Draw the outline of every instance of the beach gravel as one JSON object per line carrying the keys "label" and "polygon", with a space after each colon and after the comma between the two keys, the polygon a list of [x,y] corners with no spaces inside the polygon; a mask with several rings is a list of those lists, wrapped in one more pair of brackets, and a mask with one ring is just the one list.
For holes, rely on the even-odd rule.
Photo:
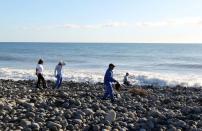
{"label": "beach gravel", "polygon": [[[102,100],[103,90],[103,83],[94,83],[84,82],[80,83],[74,82],[63,82],[61,89],[54,89],[50,88],[46,89],[36,89],[35,87],[36,81],[32,80],[21,80],[17,81],[11,80],[0,80],[0,130],[46,131],[64,131],[68,130],[95,131],[131,131],[179,131],[198,131],[202,130],[202,88],[190,87],[183,87],[179,86],[162,88],[153,86],[145,86],[141,87],[147,92],[144,95],[132,94],[124,90],[119,92],[119,96],[113,103],[109,100]],[[48,80],[48,87],[54,87],[54,82]]]}

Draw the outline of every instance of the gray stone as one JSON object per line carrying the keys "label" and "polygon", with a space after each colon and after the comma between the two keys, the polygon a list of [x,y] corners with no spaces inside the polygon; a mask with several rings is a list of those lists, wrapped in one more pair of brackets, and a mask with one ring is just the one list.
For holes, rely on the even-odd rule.
{"label": "gray stone", "polygon": [[31,112],[27,112],[29,113],[26,113],[26,117],[35,117],[35,113]]}
{"label": "gray stone", "polygon": [[74,126],[71,124],[70,123],[67,127],[67,129],[72,130],[74,129]]}
{"label": "gray stone", "polygon": [[103,110],[97,110],[96,113],[96,115],[105,115],[107,113]]}
{"label": "gray stone", "polygon": [[78,115],[78,114],[83,116],[86,115],[83,111],[79,110],[80,111],[77,111],[73,114],[77,115]]}
{"label": "gray stone", "polygon": [[61,98],[68,98],[69,96],[69,94],[65,92],[61,92],[60,96],[61,94]]}
{"label": "gray stone", "polygon": [[98,125],[94,125],[93,127],[93,131],[100,131],[100,126]]}
{"label": "gray stone", "polygon": [[12,106],[8,104],[9,105],[4,105],[3,109],[4,108],[6,110],[10,111],[14,108]]}
{"label": "gray stone", "polygon": [[31,125],[31,121],[24,119],[22,119],[20,123],[20,124],[22,127],[26,127],[30,125]]}
{"label": "gray stone", "polygon": [[77,100],[73,103],[77,106],[81,106],[81,104],[80,100]]}
{"label": "gray stone", "polygon": [[152,109],[154,110],[150,110],[148,114],[151,116],[156,117],[162,117],[163,116],[161,112],[156,109]]}
{"label": "gray stone", "polygon": [[59,124],[51,121],[48,121],[47,123],[47,127],[50,128],[54,127],[54,126],[60,129],[61,128],[63,127]]}
{"label": "gray stone", "polygon": [[138,131],[146,131],[146,129],[142,128]]}
{"label": "gray stone", "polygon": [[149,128],[153,129],[154,127],[155,126],[153,121],[149,120],[147,123],[147,124],[149,127]]}
{"label": "gray stone", "polygon": [[193,106],[195,107],[192,107],[193,112],[196,113],[202,113],[202,107],[198,106]]}
{"label": "gray stone", "polygon": [[26,102],[21,104],[26,108],[30,108],[29,109],[33,108],[35,104],[34,103],[30,103]]}
{"label": "gray stone", "polygon": [[94,111],[91,109],[88,108],[84,110],[84,112],[86,115],[90,115],[94,114]]}
{"label": "gray stone", "polygon": [[170,129],[169,127],[167,131],[176,131],[177,130],[176,127],[172,126],[170,126]]}
{"label": "gray stone", "polygon": [[71,112],[73,111],[67,110],[64,112],[64,116],[68,119],[71,118],[73,113]]}
{"label": "gray stone", "polygon": [[32,123],[31,126],[32,129],[40,129],[40,127],[38,123]]}
{"label": "gray stone", "polygon": [[24,103],[29,100],[27,99],[17,99],[16,102],[20,104]]}
{"label": "gray stone", "polygon": [[123,121],[119,122],[120,125],[124,127],[127,127],[127,123],[125,122],[121,122]]}
{"label": "gray stone", "polygon": [[82,120],[80,119],[74,119],[74,122],[77,124],[81,124],[82,122]]}
{"label": "gray stone", "polygon": [[0,109],[3,109],[4,108],[4,104],[1,100],[0,102]]}
{"label": "gray stone", "polygon": [[62,106],[65,108],[68,108],[70,104],[68,103],[70,102],[65,102],[65,104],[64,102]]}
{"label": "gray stone", "polygon": [[110,110],[106,115],[105,118],[106,121],[113,122],[116,118],[116,112],[114,110]]}
{"label": "gray stone", "polygon": [[23,128],[22,131],[32,131],[32,129],[30,128]]}
{"label": "gray stone", "polygon": [[186,122],[185,122],[181,120],[177,121],[175,124],[176,126],[185,128],[186,126]]}
{"label": "gray stone", "polygon": [[94,111],[99,110],[99,105],[96,103],[92,105],[92,107]]}
{"label": "gray stone", "polygon": [[59,131],[58,127],[57,126],[53,126],[49,128],[50,130],[51,131]]}
{"label": "gray stone", "polygon": [[73,117],[76,119],[83,119],[83,116],[80,114],[78,114]]}

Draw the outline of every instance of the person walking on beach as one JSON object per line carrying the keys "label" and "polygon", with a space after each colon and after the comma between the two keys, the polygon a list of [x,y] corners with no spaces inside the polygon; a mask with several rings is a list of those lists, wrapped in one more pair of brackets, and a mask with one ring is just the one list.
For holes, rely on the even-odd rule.
{"label": "person walking on beach", "polygon": [[62,81],[62,68],[65,64],[65,63],[61,61],[57,64],[59,65],[56,65],[54,73],[55,77],[57,78],[55,86],[56,89],[59,89],[61,85]]}
{"label": "person walking on beach", "polygon": [[111,100],[113,103],[114,101],[114,97],[112,84],[113,82],[118,83],[118,81],[113,78],[113,70],[115,66],[114,64],[109,64],[109,66],[105,74],[104,79],[105,92],[103,98],[103,100],[106,100],[109,96]]}
{"label": "person walking on beach", "polygon": [[123,82],[124,85],[131,86],[131,84],[129,80],[128,79],[129,74],[128,71],[124,77]]}
{"label": "person walking on beach", "polygon": [[38,64],[36,68],[36,74],[38,78],[37,85],[37,86],[35,87],[40,88],[40,84],[42,80],[43,88],[47,88],[47,85],[43,75],[44,68],[43,67],[43,60],[41,59],[39,59]]}

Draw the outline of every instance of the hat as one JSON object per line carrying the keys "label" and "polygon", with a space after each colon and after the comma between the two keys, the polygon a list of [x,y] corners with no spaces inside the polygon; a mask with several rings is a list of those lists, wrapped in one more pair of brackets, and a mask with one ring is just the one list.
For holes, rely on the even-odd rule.
{"label": "hat", "polygon": [[110,62],[109,67],[115,67],[115,65],[111,63]]}

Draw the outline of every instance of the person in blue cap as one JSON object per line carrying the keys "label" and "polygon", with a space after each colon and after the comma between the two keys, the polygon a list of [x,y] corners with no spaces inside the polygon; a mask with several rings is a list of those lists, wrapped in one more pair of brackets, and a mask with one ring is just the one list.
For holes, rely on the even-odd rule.
{"label": "person in blue cap", "polygon": [[109,66],[105,74],[104,79],[105,92],[103,98],[104,100],[108,98],[109,97],[113,103],[114,100],[114,97],[112,84],[114,83],[118,83],[118,81],[113,78],[113,70],[115,66],[114,64],[109,64]]}

